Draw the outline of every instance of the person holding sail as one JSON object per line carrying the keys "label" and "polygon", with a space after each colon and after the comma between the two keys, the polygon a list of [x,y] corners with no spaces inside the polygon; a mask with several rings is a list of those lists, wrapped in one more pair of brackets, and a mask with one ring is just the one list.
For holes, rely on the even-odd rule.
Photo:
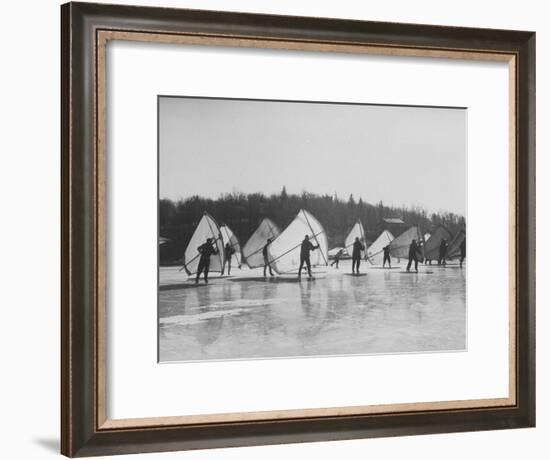
{"label": "person holding sail", "polygon": [[446,265],[446,260],[448,244],[446,240],[447,239],[442,239],[442,240],[439,247],[439,252],[438,265]]}
{"label": "person holding sail", "polygon": [[262,253],[264,261],[264,278],[266,278],[267,274],[267,268],[269,268],[270,276],[272,277],[274,276],[271,265],[269,260],[268,251],[269,246],[272,242],[272,238],[268,238],[267,241],[262,250]]}
{"label": "person holding sail", "polygon": [[418,256],[419,246],[414,238],[409,246],[408,261],[408,263],[406,268],[407,272],[409,272],[412,264],[414,261],[415,266],[415,270],[418,274]]}
{"label": "person holding sail", "polygon": [[344,251],[341,247],[334,256],[334,260],[333,261],[330,265],[331,267],[335,265],[337,270],[339,267],[339,262],[342,256],[343,256],[343,251]]}
{"label": "person holding sail", "polygon": [[390,245],[388,243],[383,249],[383,266],[384,268],[387,261],[390,269],[391,267],[390,248]]}
{"label": "person holding sail", "polygon": [[213,238],[207,238],[205,243],[198,247],[197,249],[200,255],[198,267],[195,282],[195,284],[198,284],[201,273],[204,271],[204,278],[205,284],[208,284],[208,276],[210,264],[210,257],[214,254],[218,254],[219,251],[216,245],[213,245]]}
{"label": "person holding sail", "polygon": [[355,274],[359,274],[359,270],[361,258],[361,251],[365,251],[365,247],[357,236],[353,244],[352,257],[352,273]]}
{"label": "person holding sail", "polygon": [[231,269],[231,260],[233,255],[236,252],[232,245],[231,245],[229,241],[225,244],[224,251],[224,256],[225,254],[224,263],[222,269],[221,275],[223,275],[225,271],[225,266],[227,262],[228,270],[228,275],[230,275]]}
{"label": "person holding sail", "polygon": [[298,279],[301,279],[301,271],[305,264],[307,268],[309,278],[312,278],[310,256],[310,252],[319,248],[319,247],[312,244],[309,240],[309,236],[305,235],[304,239],[301,244],[300,255],[300,263],[298,273]]}

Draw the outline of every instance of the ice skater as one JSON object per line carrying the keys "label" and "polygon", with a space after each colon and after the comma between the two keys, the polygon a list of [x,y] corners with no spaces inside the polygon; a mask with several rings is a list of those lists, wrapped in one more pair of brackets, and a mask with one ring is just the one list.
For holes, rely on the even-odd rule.
{"label": "ice skater", "polygon": [[464,236],[464,238],[460,245],[460,266],[462,269],[464,258],[465,260],[466,254],[466,239]]}
{"label": "ice skater", "polygon": [[198,284],[201,273],[204,271],[204,278],[205,284],[208,284],[208,276],[210,263],[210,259],[211,255],[220,253],[218,249],[212,242],[212,238],[207,238],[206,242],[197,248],[200,255],[199,263],[195,281],[195,284]]}
{"label": "ice skater", "polygon": [[332,268],[332,266],[336,265],[336,269],[338,269],[339,265],[339,262],[343,254],[343,249],[339,249],[337,253],[335,254],[333,262],[330,264]]}
{"label": "ice skater", "polygon": [[307,268],[309,278],[312,278],[310,256],[310,252],[319,248],[319,247],[312,244],[309,240],[309,236],[305,235],[304,239],[301,244],[300,255],[300,263],[298,273],[298,279],[301,280],[301,274],[304,264]]}
{"label": "ice skater", "polygon": [[391,268],[390,248],[390,246],[388,245],[383,248],[383,266],[384,268],[387,261],[388,263],[389,268]]}
{"label": "ice skater", "polygon": [[365,247],[360,241],[359,237],[356,237],[354,243],[353,242],[352,261],[352,273],[355,274],[359,274],[359,270],[361,258],[361,251],[365,251]]}
{"label": "ice skater", "polygon": [[415,239],[413,239],[409,247],[408,259],[408,263],[406,269],[408,273],[414,260],[415,270],[418,274],[418,251],[419,247]]}
{"label": "ice skater", "polygon": [[221,274],[223,276],[225,269],[226,264],[227,262],[228,270],[227,272],[229,276],[230,275],[231,269],[231,262],[233,254],[235,254],[235,250],[230,243],[231,242],[227,242],[224,248],[224,254],[225,256]]}
{"label": "ice skater", "polygon": [[438,265],[446,265],[446,260],[448,244],[446,240],[447,239],[442,239],[442,240],[439,247],[439,252]]}
{"label": "ice skater", "polygon": [[263,248],[262,252],[264,261],[264,270],[263,268],[264,278],[268,277],[267,276],[267,270],[269,267],[270,276],[272,277],[274,276],[271,265],[269,260],[268,251],[269,245],[271,244],[272,240],[271,238],[268,238],[266,243]]}

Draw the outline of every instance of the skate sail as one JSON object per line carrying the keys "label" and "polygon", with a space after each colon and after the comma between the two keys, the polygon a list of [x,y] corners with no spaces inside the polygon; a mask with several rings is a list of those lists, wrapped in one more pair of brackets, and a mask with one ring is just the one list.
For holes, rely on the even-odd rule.
{"label": "skate sail", "polygon": [[264,266],[263,250],[268,238],[275,239],[280,234],[280,230],[274,222],[267,218],[264,218],[258,227],[250,237],[242,249],[242,257],[244,262],[251,268],[256,268]]}
{"label": "skate sail", "polygon": [[270,263],[273,269],[279,274],[297,273],[299,268],[301,245],[305,235],[308,235],[311,243],[318,248],[310,253],[310,259],[312,267],[319,266],[328,266],[328,240],[324,229],[317,219],[307,211],[301,210],[296,217],[288,226],[268,247],[268,255]]}
{"label": "skate sail", "polygon": [[222,236],[222,239],[224,250],[227,243],[231,246],[231,248],[235,251],[232,256],[237,265],[240,269],[242,262],[242,253],[240,244],[237,238],[231,229],[225,224],[220,226],[220,232]]}
{"label": "skate sail", "polygon": [[418,226],[413,226],[401,234],[390,243],[390,256],[407,260],[409,252],[409,246],[414,238],[419,245],[418,250],[418,258],[424,258],[423,250],[423,246],[420,245],[423,243],[423,237],[420,231]]}
{"label": "skate sail", "polygon": [[198,224],[188,244],[184,254],[184,263],[183,267],[188,274],[193,274],[197,273],[200,257],[198,247],[205,243],[208,238],[212,238],[212,245],[218,249],[218,254],[212,254],[210,258],[210,264],[209,271],[221,272],[223,266],[224,256],[222,236],[218,225],[211,215],[205,212]]}
{"label": "skate sail", "polygon": [[439,249],[442,241],[444,238],[449,245],[452,237],[451,233],[443,226],[441,224],[430,236],[429,240],[425,241],[424,248],[424,257],[429,260],[439,260]]}
{"label": "skate sail", "polygon": [[[360,241],[366,248],[366,240],[365,235],[364,228],[360,220],[357,220],[348,234],[345,239],[345,248],[348,254],[352,257],[353,249],[353,245],[357,237]],[[364,259],[366,254],[366,250],[361,251],[361,259]]]}
{"label": "skate sail", "polygon": [[387,230],[384,230],[378,237],[367,249],[367,254],[371,262],[375,265],[381,265],[383,262],[383,248],[390,244],[394,239],[393,234]]}
{"label": "skate sail", "polygon": [[466,237],[466,233],[464,229],[461,229],[455,236],[448,246],[447,250],[447,254],[448,258],[453,259],[460,258],[461,252],[460,247],[462,243]]}

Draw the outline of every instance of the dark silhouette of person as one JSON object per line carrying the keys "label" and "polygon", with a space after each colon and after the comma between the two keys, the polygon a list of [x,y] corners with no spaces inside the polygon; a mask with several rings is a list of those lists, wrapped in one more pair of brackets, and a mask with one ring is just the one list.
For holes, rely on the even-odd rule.
{"label": "dark silhouette of person", "polygon": [[228,269],[228,275],[230,275],[231,269],[231,262],[233,254],[235,254],[235,250],[230,243],[231,242],[227,242],[224,248],[224,253],[225,257],[223,266],[221,274],[223,275],[225,270],[226,263],[227,263]]}
{"label": "dark silhouette of person", "polygon": [[383,248],[383,268],[385,265],[387,261],[388,263],[389,268],[391,268],[390,248],[390,246],[388,245]]}
{"label": "dark silhouette of person", "polygon": [[197,249],[200,254],[200,258],[197,271],[195,283],[198,284],[201,272],[205,271],[204,272],[204,280],[207,285],[208,283],[208,276],[210,263],[210,259],[211,255],[220,253],[219,252],[216,246],[212,244],[212,238],[207,238],[206,242],[197,248]]}
{"label": "dark silhouette of person", "polygon": [[460,245],[460,267],[464,266],[463,265],[463,262],[466,256],[466,239],[464,236],[464,238]]}
{"label": "dark silhouette of person", "polygon": [[268,248],[272,241],[272,239],[268,238],[266,243],[263,248],[262,252],[264,261],[264,269],[263,271],[264,275],[264,279],[267,275],[266,274],[267,268],[269,268],[270,276],[274,276],[271,265],[269,259],[268,252]]}
{"label": "dark silhouette of person", "polygon": [[332,266],[336,265],[337,270],[339,266],[340,257],[341,258],[343,254],[343,249],[341,249],[335,254],[333,262],[331,263],[331,267]]}
{"label": "dark silhouette of person", "polygon": [[309,236],[305,235],[304,239],[301,244],[300,255],[300,263],[298,273],[298,279],[301,279],[301,273],[304,263],[307,268],[309,278],[313,277],[311,271],[310,252],[320,247],[312,244],[309,240]]}
{"label": "dark silhouette of person", "polygon": [[413,239],[409,247],[408,259],[408,263],[406,268],[407,272],[409,272],[413,261],[414,261],[415,267],[415,271],[418,272],[418,251],[419,247],[415,239]]}
{"label": "dark silhouette of person", "polygon": [[352,259],[352,273],[356,273],[359,274],[359,270],[361,258],[361,251],[365,251],[365,247],[360,241],[359,237],[356,237],[354,243],[353,242]]}
{"label": "dark silhouette of person", "polygon": [[447,239],[442,239],[442,240],[439,247],[439,252],[438,265],[446,265],[446,259],[448,244],[446,240]]}

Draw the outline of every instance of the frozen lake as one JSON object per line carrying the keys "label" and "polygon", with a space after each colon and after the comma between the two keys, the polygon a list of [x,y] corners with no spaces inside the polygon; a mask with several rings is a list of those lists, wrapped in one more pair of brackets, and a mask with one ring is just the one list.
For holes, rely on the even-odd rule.
{"label": "frozen lake", "polygon": [[466,268],[419,265],[419,274],[404,274],[405,263],[396,269],[385,270],[362,263],[361,267],[366,276],[350,277],[350,261],[341,261],[339,269],[331,269],[310,281],[303,277],[300,283],[293,278],[262,280],[262,270],[233,269],[231,278],[218,278],[213,274],[208,285],[195,286],[179,268],[162,267],[160,271],[159,314],[159,361],[213,360],[416,352],[450,351],[466,350]]}

